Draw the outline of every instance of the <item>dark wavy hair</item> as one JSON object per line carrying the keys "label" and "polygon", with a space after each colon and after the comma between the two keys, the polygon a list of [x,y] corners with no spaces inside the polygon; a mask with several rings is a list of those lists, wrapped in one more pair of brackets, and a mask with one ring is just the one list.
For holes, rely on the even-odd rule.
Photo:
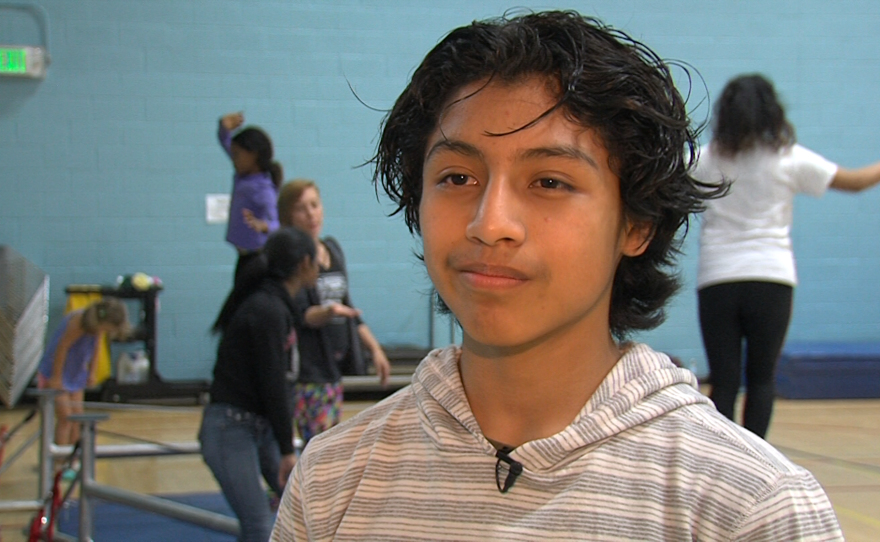
{"label": "dark wavy hair", "polygon": [[261,129],[253,126],[240,130],[230,141],[245,150],[255,153],[257,157],[257,164],[260,170],[269,173],[276,188],[280,188],[283,181],[283,170],[280,163],[273,160],[274,156],[274,151],[272,142],[268,135]]}
{"label": "dark wavy hair", "polygon": [[779,100],[773,85],[768,79],[759,74],[746,74],[736,77],[728,82],[714,107],[713,130],[713,144],[722,155],[732,156],[759,146],[766,146],[776,150],[792,145],[796,141],[794,128],[786,118],[785,110]]}
{"label": "dark wavy hair", "polygon": [[680,285],[673,268],[691,213],[703,210],[705,199],[721,194],[723,187],[699,183],[688,174],[697,154],[696,131],[692,129],[683,98],[676,88],[669,67],[647,46],[597,20],[571,11],[551,11],[480,21],[453,30],[429,52],[384,120],[376,153],[372,160],[374,185],[382,187],[398,208],[391,214],[402,213],[411,232],[420,234],[419,211],[426,146],[452,96],[463,87],[477,81],[513,83],[535,76],[547,78],[558,91],[556,104],[520,130],[539,122],[555,111],[560,111],[571,121],[597,131],[609,153],[612,170],[619,176],[624,213],[631,222],[651,224],[653,237],[643,255],[622,260],[615,274],[609,320],[611,332],[620,339],[632,331],[655,328],[665,317],[664,306]]}
{"label": "dark wavy hair", "polygon": [[212,333],[223,333],[230,323],[236,311],[247,298],[258,290],[265,280],[283,281],[297,274],[303,261],[308,257],[314,263],[316,256],[316,246],[311,236],[301,230],[291,227],[281,227],[269,236],[259,255],[248,263],[236,279],[234,286],[224,303],[212,328]]}

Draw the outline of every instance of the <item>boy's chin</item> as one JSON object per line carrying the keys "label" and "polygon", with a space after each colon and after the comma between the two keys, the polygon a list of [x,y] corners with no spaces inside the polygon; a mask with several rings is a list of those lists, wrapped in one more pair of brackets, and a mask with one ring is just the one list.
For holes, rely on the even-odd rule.
{"label": "boy's chin", "polygon": [[487,356],[512,355],[528,349],[530,343],[529,338],[507,326],[478,326],[471,330],[464,328],[462,345],[465,349],[470,350],[477,354]]}

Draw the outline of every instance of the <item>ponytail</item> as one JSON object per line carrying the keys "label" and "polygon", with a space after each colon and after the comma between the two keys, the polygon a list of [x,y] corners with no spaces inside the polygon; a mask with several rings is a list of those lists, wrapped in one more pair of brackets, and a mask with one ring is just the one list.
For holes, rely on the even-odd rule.
{"label": "ponytail", "polygon": [[314,262],[316,255],[316,244],[309,234],[292,227],[282,227],[271,234],[259,255],[248,263],[241,272],[236,280],[232,291],[227,298],[211,329],[214,334],[225,332],[237,310],[248,297],[257,291],[264,280],[286,281],[301,272],[303,262],[309,260]]}
{"label": "ponytail", "polygon": [[276,190],[280,189],[283,182],[283,168],[281,164],[277,161],[272,161],[270,165],[268,170],[271,176],[272,181],[274,186],[275,186]]}
{"label": "ponytail", "polygon": [[268,262],[265,253],[261,253],[246,264],[237,277],[232,290],[226,299],[211,329],[212,333],[216,334],[224,332],[235,313],[244,300],[256,291],[262,282],[269,274]]}

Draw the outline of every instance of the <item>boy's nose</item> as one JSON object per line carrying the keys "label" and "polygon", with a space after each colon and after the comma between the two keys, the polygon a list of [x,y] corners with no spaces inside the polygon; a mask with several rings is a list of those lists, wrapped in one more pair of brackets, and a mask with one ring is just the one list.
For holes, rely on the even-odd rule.
{"label": "boy's nose", "polygon": [[520,215],[521,207],[518,197],[512,187],[501,179],[490,179],[488,185],[477,202],[474,214],[467,227],[466,236],[470,239],[489,246],[505,241],[519,244],[525,239],[526,229]]}

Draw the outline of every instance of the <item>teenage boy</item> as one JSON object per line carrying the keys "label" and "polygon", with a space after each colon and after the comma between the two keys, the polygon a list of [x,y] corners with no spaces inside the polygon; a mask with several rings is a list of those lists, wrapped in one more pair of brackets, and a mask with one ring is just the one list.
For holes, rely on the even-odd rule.
{"label": "teenage boy", "polygon": [[630,332],[653,328],[662,321],[664,304],[678,287],[671,268],[688,216],[725,187],[700,185],[689,174],[696,144],[683,101],[666,66],[650,49],[600,22],[571,12],[546,12],[476,23],[454,30],[427,55],[385,121],[375,161],[376,177],[423,242],[425,265],[439,297],[462,326],[463,344],[433,351],[417,368],[412,385],[344,424],[312,441],[297,465],[279,510],[273,540],[530,540],[542,539],[647,540],[822,540],[843,538],[831,506],[817,480],[756,436],[727,421],[696,388],[695,377],[646,345],[624,342]]}

